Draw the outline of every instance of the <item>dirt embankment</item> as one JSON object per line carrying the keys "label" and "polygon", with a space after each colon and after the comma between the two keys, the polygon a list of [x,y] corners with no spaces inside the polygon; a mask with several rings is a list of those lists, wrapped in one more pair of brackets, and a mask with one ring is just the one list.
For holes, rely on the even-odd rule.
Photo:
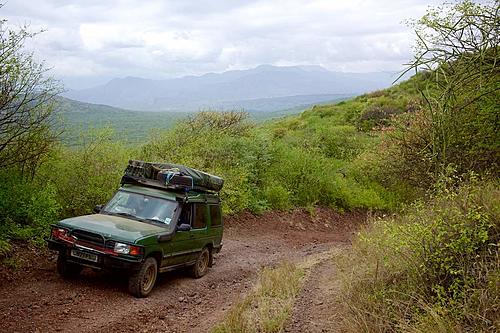
{"label": "dirt embankment", "polygon": [[[284,213],[272,212],[259,217],[246,213],[226,219],[223,250],[216,257],[214,266],[206,276],[198,280],[192,279],[183,271],[168,273],[161,275],[150,298],[137,299],[127,294],[127,277],[94,272],[86,269],[78,280],[70,282],[61,280],[55,270],[54,256],[45,254],[29,255],[23,264],[26,269],[22,271],[3,273],[4,278],[0,287],[0,332],[7,332],[165,332],[205,332],[222,319],[226,311],[251,288],[260,267],[276,264],[284,260],[298,261],[309,254],[348,245],[354,231],[366,216],[362,213],[356,214],[340,215],[328,209],[317,209],[313,217],[308,213],[300,210]],[[286,330],[304,329],[308,318],[300,318]],[[300,298],[298,304],[307,304],[307,300]]]}

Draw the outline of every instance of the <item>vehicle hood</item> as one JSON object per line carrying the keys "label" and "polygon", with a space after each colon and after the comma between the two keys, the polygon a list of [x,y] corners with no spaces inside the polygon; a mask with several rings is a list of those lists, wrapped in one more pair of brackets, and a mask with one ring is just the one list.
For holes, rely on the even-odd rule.
{"label": "vehicle hood", "polygon": [[122,217],[102,214],[94,214],[92,215],[88,215],[65,219],[59,222],[58,225],[72,229],[79,229],[100,234],[107,239],[111,239],[129,242],[133,242],[148,235],[158,234],[166,231],[166,229],[162,227]]}

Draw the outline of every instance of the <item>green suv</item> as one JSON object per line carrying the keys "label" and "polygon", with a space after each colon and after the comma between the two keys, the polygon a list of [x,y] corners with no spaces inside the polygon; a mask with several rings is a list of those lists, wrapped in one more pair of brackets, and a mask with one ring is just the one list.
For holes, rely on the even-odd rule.
{"label": "green suv", "polygon": [[218,192],[222,187],[223,182],[221,178],[179,165],[152,163],[131,160],[122,179],[121,186],[113,197],[106,205],[95,207],[96,214],[65,219],[54,225],[48,243],[50,249],[58,251],[57,271],[63,278],[75,278],[85,266],[98,269],[120,270],[129,274],[129,292],[138,297],[145,297],[150,294],[159,273],[182,267],[189,267],[192,274],[196,279],[206,274],[213,261],[213,255],[221,250],[222,246],[223,223]]}

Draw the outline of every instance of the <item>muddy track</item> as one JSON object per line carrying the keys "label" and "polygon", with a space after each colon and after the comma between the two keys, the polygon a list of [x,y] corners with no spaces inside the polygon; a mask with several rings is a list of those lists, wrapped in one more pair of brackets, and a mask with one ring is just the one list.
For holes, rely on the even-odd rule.
{"label": "muddy track", "polygon": [[[284,332],[306,332],[310,333],[333,332],[338,332],[338,324],[340,320],[337,309],[339,302],[337,297],[340,286],[337,269],[332,261],[332,257],[320,262],[310,269],[307,277],[300,294],[296,300],[292,315],[289,319]],[[337,245],[331,253],[337,255],[347,248],[347,245]]]}
{"label": "muddy track", "polygon": [[258,217],[246,214],[228,220],[225,230],[223,250],[216,257],[214,265],[206,276],[197,280],[190,278],[186,272],[180,271],[160,275],[154,290],[148,299],[135,299],[128,294],[126,277],[86,270],[78,280],[69,282],[61,280],[55,270],[54,260],[43,259],[31,264],[30,271],[0,286],[0,332],[178,332],[205,332],[222,319],[226,311],[251,288],[261,267],[276,264],[284,260],[298,261],[308,255],[336,247],[346,247],[355,227],[363,218],[362,214],[345,216],[324,209],[317,211],[314,218],[301,211],[279,214],[273,213]]}

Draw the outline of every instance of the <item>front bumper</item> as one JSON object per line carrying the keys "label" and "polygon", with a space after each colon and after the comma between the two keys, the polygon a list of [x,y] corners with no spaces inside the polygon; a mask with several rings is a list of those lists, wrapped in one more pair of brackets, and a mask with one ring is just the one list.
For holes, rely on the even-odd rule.
{"label": "front bumper", "polygon": [[[142,258],[133,259],[126,258],[86,247],[66,243],[52,239],[47,239],[49,249],[51,250],[58,251],[61,255],[65,256],[67,261],[73,263],[97,269],[128,270],[131,271],[139,269],[142,262]],[[73,249],[92,254],[97,255],[98,260],[95,262],[72,256],[71,255],[71,250]]]}

